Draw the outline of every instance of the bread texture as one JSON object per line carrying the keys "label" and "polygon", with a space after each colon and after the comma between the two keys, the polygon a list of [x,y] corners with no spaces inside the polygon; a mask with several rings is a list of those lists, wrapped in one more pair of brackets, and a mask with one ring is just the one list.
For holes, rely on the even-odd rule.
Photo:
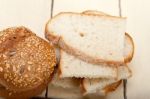
{"label": "bread texture", "polygon": [[104,78],[102,77],[107,78],[115,78],[113,79],[117,78],[117,67],[113,67],[105,65],[96,65],[85,62],[77,58],[76,57],[69,54],[68,54],[62,50],[61,51],[60,55],[61,55],[59,67],[60,73],[60,77],[62,78],[67,77],[71,77],[84,78],[82,77],[87,78],[102,78],[100,77]]}
{"label": "bread texture", "polygon": [[22,27],[14,27],[8,28],[0,32],[1,35],[0,38],[0,84],[4,86],[8,90],[18,92],[25,91],[37,88],[39,86],[43,85],[47,85],[51,78],[52,72],[53,74],[54,67],[56,64],[56,59],[54,47],[44,40],[38,37],[30,30],[26,28],[21,26]]}
{"label": "bread texture", "polygon": [[[125,43],[124,47],[125,45],[125,50],[124,54],[125,58],[125,63],[127,63],[131,61],[133,57],[134,53],[134,43],[132,37],[128,34],[130,33],[125,33],[125,41],[124,45]],[[105,16],[112,16],[108,14],[100,11],[92,10],[87,10],[81,13],[86,14],[93,14]],[[132,48],[132,52],[131,50]]]}
{"label": "bread texture", "polygon": [[70,89],[79,89],[81,79],[79,78],[60,78],[59,75],[58,70],[54,75],[54,76],[51,82],[51,85],[58,87],[60,87]]}
{"label": "bread texture", "polygon": [[[133,57],[134,53],[134,43],[132,37],[128,34],[130,33],[125,33],[125,43],[124,44],[125,48],[124,51],[125,49],[124,54],[125,60],[124,58],[125,62],[126,63],[127,63],[131,61]],[[90,14],[94,15],[92,14],[96,15],[107,16],[112,16],[108,14],[100,11],[92,10],[87,10],[81,13],[89,15]],[[132,48],[132,52],[131,50]]]}
{"label": "bread texture", "polygon": [[118,68],[118,79],[117,80],[113,79],[100,78],[96,79],[84,79],[82,83],[84,89],[82,89],[86,92],[84,93],[94,93],[98,90],[102,90],[102,89],[106,87],[104,86],[107,86],[118,81],[123,80],[121,79],[126,79],[132,76],[132,72],[131,71],[128,67],[129,66],[121,66],[119,67]]}
{"label": "bread texture", "polygon": [[96,15],[88,14],[90,15],[75,13],[69,13],[65,12],[67,13],[60,13],[47,23],[46,28],[46,38],[50,38],[47,36],[51,35],[54,37],[59,37],[58,44],[62,49],[68,53],[73,55],[83,60],[84,61],[95,64],[100,64],[104,63],[109,64],[124,64],[123,51],[124,38],[125,30],[125,22],[126,22],[125,18],[114,17],[110,16],[104,16]]}
{"label": "bread texture", "polygon": [[[60,64],[59,68],[61,72],[60,76],[63,77],[79,77],[84,78],[82,77],[89,78],[97,78],[101,77],[108,78],[116,78],[117,76],[117,69],[108,65],[96,65],[88,63],[85,62],[79,59],[74,56],[70,55],[65,52],[61,50],[61,53]],[[124,52],[124,57],[126,61],[126,62],[130,62],[132,59],[134,51],[134,46],[132,38],[126,33],[125,36],[125,42],[124,47],[125,45]]]}
{"label": "bread texture", "polygon": [[[119,87],[119,82],[121,81],[116,82],[115,80],[107,79],[94,79],[96,80],[92,79],[91,80],[89,79],[84,79],[81,85],[83,85],[83,89],[85,94],[88,93],[95,93],[95,91],[100,90],[102,90],[102,88],[105,89],[104,93],[105,92],[106,93],[110,92],[107,90],[111,90],[113,91],[117,88],[118,85]],[[125,33],[125,37],[124,50],[124,54],[125,62],[127,63],[131,61],[133,57],[134,51],[134,43],[132,37],[127,33]],[[117,67],[118,69],[118,76],[119,74],[118,78],[119,80],[122,79],[126,79],[130,77],[131,77],[132,74],[130,69],[126,66],[125,67],[121,66],[123,67]],[[107,16],[111,16],[110,15],[103,12],[89,10],[87,11],[82,12],[85,14],[95,14]],[[110,84],[110,87],[106,87],[104,88],[104,86],[109,86]],[[113,86],[113,85],[117,87],[111,87]]]}

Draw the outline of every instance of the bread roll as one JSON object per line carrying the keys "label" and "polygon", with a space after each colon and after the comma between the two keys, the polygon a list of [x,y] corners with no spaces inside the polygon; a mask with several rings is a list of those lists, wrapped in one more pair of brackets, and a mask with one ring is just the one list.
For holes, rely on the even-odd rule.
{"label": "bread roll", "polygon": [[30,90],[35,89],[40,86],[46,86],[49,82],[51,78],[51,76],[54,70],[54,66],[56,65],[56,59],[54,47],[44,40],[36,36],[33,32],[28,29],[24,27],[11,27],[0,32],[0,84],[11,91],[19,92],[26,91]]}

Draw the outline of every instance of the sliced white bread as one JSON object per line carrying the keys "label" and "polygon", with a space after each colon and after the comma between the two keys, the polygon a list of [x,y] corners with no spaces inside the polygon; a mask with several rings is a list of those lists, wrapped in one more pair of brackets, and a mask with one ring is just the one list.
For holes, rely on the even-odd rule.
{"label": "sliced white bread", "polygon": [[[82,83],[84,89],[84,93],[94,93],[98,90],[101,90],[107,86],[111,84],[117,82],[115,81],[117,80],[113,79],[100,78],[96,79],[84,79]],[[122,66],[118,67],[118,81],[120,81],[122,79],[126,79],[130,77],[131,77],[132,74],[130,68],[129,70],[128,66]]]}
{"label": "sliced white bread", "polygon": [[[59,73],[55,74],[53,78],[51,84],[50,82],[50,86],[52,86],[57,89],[59,88],[62,89],[66,90],[64,89],[69,90],[76,90],[76,92],[81,92],[80,87],[84,87],[81,85],[80,86],[81,79],[76,79],[78,78],[74,79],[76,78],[59,78],[57,74]],[[95,93],[95,94],[102,95],[106,95],[107,93],[112,91],[115,90],[120,83],[120,81],[114,83],[104,86],[104,88],[102,89],[98,89]],[[92,95],[94,93],[93,91]],[[86,95],[85,93],[84,95]]]}
{"label": "sliced white bread", "polygon": [[113,79],[117,78],[117,67],[108,66],[106,65],[107,66],[103,65],[97,65],[88,63],[83,61],[79,59],[74,56],[71,55],[67,53],[62,50],[61,49],[60,54],[61,55],[59,68],[60,72],[60,76],[61,78],[68,77],[86,78],[102,78],[100,77],[104,78],[102,77],[107,78],[115,78]]}
{"label": "sliced white bread", "polygon": [[[102,90],[104,88],[110,90],[108,89],[112,90],[108,87],[109,88],[105,87],[107,88],[104,87],[112,83],[115,83],[116,81],[112,79],[90,79],[92,80],[88,79],[84,79],[82,83],[84,91],[86,92],[84,93],[94,93],[98,90]],[[124,54],[125,60],[126,62],[130,62],[132,59],[134,52],[134,44],[132,39],[130,35],[126,33],[125,36],[126,34],[125,39],[125,43],[124,47],[125,45]],[[118,77],[119,81],[121,79],[125,79],[129,78],[132,74],[130,69],[126,66],[124,67],[118,67]],[[103,12],[89,10],[87,11],[82,12],[85,14],[94,14],[103,15],[107,15],[111,16],[110,15]],[[114,89],[116,89],[115,87]]]}
{"label": "sliced white bread", "polygon": [[[117,78],[117,65],[116,67],[112,67],[108,65],[97,65],[88,63],[81,60],[61,50],[60,55],[61,55],[59,68],[60,72],[60,77],[79,77],[84,78],[82,77],[87,78]],[[129,60],[128,61],[132,59],[133,53],[134,51],[134,47],[133,42],[131,37],[130,39],[130,37],[126,32],[125,37],[125,42],[124,46],[125,46],[124,50],[124,54],[125,60]],[[129,48],[126,48],[127,47]]]}
{"label": "sliced white bread", "polygon": [[[53,86],[57,88],[55,89],[59,88],[63,88],[67,90],[75,90],[79,92],[81,92],[80,87],[84,87],[81,85],[80,86],[81,79],[76,79],[78,78],[74,79],[76,78],[59,78],[57,74],[59,73],[55,74],[53,78],[51,84],[50,82],[50,86]],[[107,94],[107,93],[112,91],[115,90],[120,83],[120,81],[114,83],[104,86],[104,88],[102,89],[98,89],[95,93],[96,94],[100,95],[104,95]],[[91,93],[93,94],[93,93],[95,92]]]}
{"label": "sliced white bread", "polygon": [[46,38],[55,42],[65,51],[68,53],[73,55],[83,60],[84,61],[89,62],[95,64],[100,64],[104,63],[111,64],[124,64],[123,50],[124,48],[124,41],[125,27],[126,19],[124,18],[108,16],[95,15],[90,14],[88,15],[84,14],[64,12],[57,15],[49,21],[48,22],[46,26]]}
{"label": "sliced white bread", "polygon": [[[125,33],[125,41],[124,46],[125,50],[124,48],[125,52],[124,50],[125,63],[127,63],[131,61],[134,53],[134,44],[132,37],[127,33]],[[87,10],[81,13],[89,15],[90,14],[94,15],[92,14],[96,15],[107,16],[111,16],[111,15],[104,12],[93,10]],[[133,49],[131,53],[131,50],[130,49]]]}

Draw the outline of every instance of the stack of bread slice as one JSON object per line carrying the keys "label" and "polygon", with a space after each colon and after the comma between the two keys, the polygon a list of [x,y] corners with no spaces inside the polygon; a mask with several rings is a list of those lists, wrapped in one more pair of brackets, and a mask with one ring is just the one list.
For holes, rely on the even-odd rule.
{"label": "stack of bread slice", "polygon": [[45,35],[47,39],[60,48],[59,64],[57,72],[53,78],[52,85],[62,87],[67,89],[69,88],[73,90],[77,89],[81,90],[82,93],[87,94],[95,93],[98,94],[105,94],[116,89],[120,84],[122,79],[127,79],[133,75],[130,69],[127,64],[132,60],[134,52],[134,44],[132,39],[130,35],[126,31],[126,18],[116,17],[117,16],[112,16],[103,12],[95,11],[88,10],[81,13],[68,12],[64,12],[57,15],[48,21],[46,25],[46,31]]}

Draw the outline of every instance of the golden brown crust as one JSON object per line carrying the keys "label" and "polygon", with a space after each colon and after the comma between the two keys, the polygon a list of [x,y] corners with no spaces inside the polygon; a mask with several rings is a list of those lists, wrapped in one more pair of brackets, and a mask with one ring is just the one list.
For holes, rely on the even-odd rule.
{"label": "golden brown crust", "polygon": [[45,38],[51,42],[55,45],[57,45],[60,37],[55,35],[52,34],[54,33],[51,33],[48,29],[48,24],[50,21],[50,20],[46,23],[45,30]]}
{"label": "golden brown crust", "polygon": [[50,76],[52,73],[54,69],[55,63],[56,65],[56,60],[55,51],[52,45],[51,45],[42,39],[38,37],[28,29],[24,27],[15,27],[13,28],[9,28],[3,31],[0,32],[4,33],[4,35],[0,37],[0,44],[2,47],[2,49],[0,51],[0,84],[1,84],[10,90],[17,91],[23,91],[30,90],[44,83],[48,83]]}
{"label": "golden brown crust", "polygon": [[80,84],[81,92],[84,94],[82,95],[86,94],[87,91],[84,84],[84,79],[85,78],[81,79]]}
{"label": "golden brown crust", "polygon": [[119,81],[118,81],[109,85],[102,89],[103,90],[105,91],[105,95],[106,94],[110,92],[115,91],[121,83],[123,81],[121,80]]}
{"label": "golden brown crust", "polygon": [[126,63],[132,62],[131,61],[133,57],[135,48],[133,39],[132,38],[128,33],[125,33],[125,35],[128,39],[129,37],[130,42],[132,46],[132,49],[133,47],[131,54],[130,52],[127,58],[126,56],[124,60],[125,62]]}

